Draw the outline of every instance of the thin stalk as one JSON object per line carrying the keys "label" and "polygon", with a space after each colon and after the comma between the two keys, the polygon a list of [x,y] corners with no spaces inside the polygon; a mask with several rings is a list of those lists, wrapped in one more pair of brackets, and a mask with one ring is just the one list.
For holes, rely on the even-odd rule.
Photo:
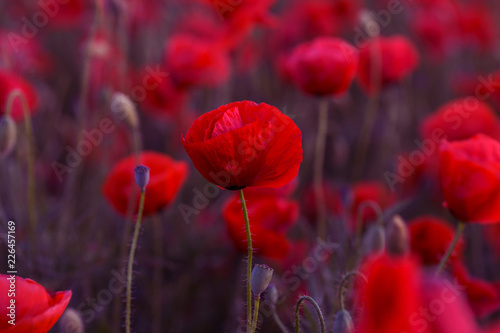
{"label": "thin stalk", "polygon": [[296,304],[295,311],[295,333],[299,333],[300,329],[299,314],[300,307],[303,301],[306,300],[310,302],[314,307],[316,311],[320,321],[321,329],[321,333],[325,333],[325,324],[324,317],[320,308],[316,301],[311,297],[309,296],[301,296],[297,302]]}
{"label": "thin stalk", "polygon": [[275,322],[280,329],[282,333],[288,333],[288,331],[287,329],[279,317],[276,311],[276,309],[273,314],[273,318]]}
{"label": "thin stalk", "polygon": [[37,243],[36,232],[37,226],[35,190],[34,159],[34,141],[33,128],[31,120],[30,112],[28,103],[24,94],[21,90],[15,88],[9,95],[6,104],[6,116],[10,116],[13,106],[14,101],[17,97],[21,102],[24,119],[25,128],[27,140],[27,169],[28,167],[27,191],[28,217],[30,233],[30,242],[32,250],[35,254],[37,251]]}
{"label": "thin stalk", "polygon": [[444,268],[459,240],[464,230],[466,225],[463,221],[459,221],[459,223],[455,233],[455,235],[452,241],[445,254],[442,258],[437,269],[436,270],[435,275],[437,276],[441,274]]}
{"label": "thin stalk", "polygon": [[317,218],[317,231],[319,239],[325,239],[327,226],[326,223],[326,210],[324,193],[323,188],[323,174],[327,134],[328,124],[328,98],[322,98],[319,105],[318,126],[315,154],[314,173],[314,187],[316,200]]}
{"label": "thin stalk", "polygon": [[252,262],[253,251],[250,227],[247,209],[244,196],[242,189],[239,189],[239,194],[242,206],[244,216],[248,247],[248,251],[247,274],[247,332],[251,332],[251,326],[252,314],[251,310],[252,306],[251,301],[252,297],[251,296],[251,287],[250,282],[251,280]]}
{"label": "thin stalk", "polygon": [[254,309],[253,322],[250,333],[252,333],[256,332],[257,322],[259,310],[260,299],[260,295],[259,295],[255,297]]}
{"label": "thin stalk", "polygon": [[362,277],[366,284],[367,282],[366,276],[361,273],[357,271],[352,271],[345,275],[342,279],[339,288],[339,305],[341,310],[344,311],[345,309],[344,299],[343,295],[343,291],[345,284],[350,278],[354,276],[357,276]]}
{"label": "thin stalk", "polygon": [[366,208],[371,208],[376,213],[377,217],[377,225],[383,227],[383,215],[382,210],[379,204],[372,200],[364,200],[358,207],[356,213],[355,239],[355,243],[357,247],[361,244],[362,225],[363,219],[363,214]]}
{"label": "thin stalk", "polygon": [[130,251],[128,266],[127,277],[126,305],[126,333],[131,333],[131,300],[132,278],[132,274],[134,259],[135,252],[137,245],[142,219],[145,197],[145,192],[142,190],[141,194],[138,215],[134,233],[133,240]]}

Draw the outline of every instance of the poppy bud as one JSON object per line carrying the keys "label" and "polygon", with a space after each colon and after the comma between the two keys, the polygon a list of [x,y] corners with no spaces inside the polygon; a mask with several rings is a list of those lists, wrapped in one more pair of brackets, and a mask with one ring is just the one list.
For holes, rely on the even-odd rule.
{"label": "poppy bud", "polygon": [[269,289],[268,294],[269,292],[269,298],[271,301],[273,307],[275,307],[278,301],[279,295],[278,291],[275,285],[273,284],[272,284],[267,288]]}
{"label": "poppy bud", "polygon": [[334,320],[333,331],[333,333],[350,333],[354,332],[354,325],[351,317],[348,311],[344,310],[340,310],[340,311],[336,313]]}
{"label": "poppy bud", "polygon": [[370,37],[375,37],[379,35],[380,35],[380,26],[378,22],[376,21],[374,16],[370,11],[366,10],[362,10],[359,17],[360,21],[361,24],[364,25],[365,30]]}
{"label": "poppy bud", "polygon": [[399,215],[395,215],[389,223],[389,225],[387,228],[386,239],[386,243],[387,251],[392,254],[397,255],[403,255],[409,252],[409,240],[408,229],[403,219]]}
{"label": "poppy bud", "polygon": [[377,225],[372,225],[367,231],[364,237],[363,242],[363,250],[365,255],[372,254],[377,254],[382,252],[385,246],[385,231],[381,226]]}
{"label": "poppy bud", "polygon": [[142,192],[144,192],[146,187],[149,182],[150,174],[150,169],[147,167],[143,165],[139,165],[134,169],[136,182]]}
{"label": "poppy bud", "polygon": [[137,113],[136,108],[134,104],[128,96],[120,92],[114,92],[111,98],[111,110],[114,115],[120,119],[124,121],[132,128],[138,128],[139,124],[139,119]]}
{"label": "poppy bud", "polygon": [[256,264],[252,270],[251,279],[251,289],[256,297],[260,297],[260,294],[265,291],[269,284],[272,278],[273,272],[274,270],[266,265]]}
{"label": "poppy bud", "polygon": [[62,316],[59,323],[61,329],[63,333],[84,333],[84,326],[82,318],[79,312],[69,307]]}
{"label": "poppy bud", "polygon": [[16,126],[12,118],[8,116],[0,117],[0,158],[4,158],[10,154],[16,142],[17,135],[17,131]]}

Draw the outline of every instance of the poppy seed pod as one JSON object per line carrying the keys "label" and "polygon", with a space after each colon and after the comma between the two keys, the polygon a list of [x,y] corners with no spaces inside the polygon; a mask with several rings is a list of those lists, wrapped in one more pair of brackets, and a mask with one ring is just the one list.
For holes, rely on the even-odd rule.
{"label": "poppy seed pod", "polygon": [[11,117],[7,116],[2,116],[0,119],[0,158],[5,158],[10,154],[13,149],[16,142],[17,134],[17,129],[14,121]]}
{"label": "poppy seed pod", "polygon": [[333,333],[350,333],[354,332],[354,325],[351,317],[348,311],[344,310],[340,310],[340,311],[336,313],[334,320],[333,331]]}
{"label": "poppy seed pod", "polygon": [[131,128],[138,128],[139,124],[139,119],[137,113],[136,108],[134,104],[128,96],[120,92],[114,92],[111,98],[111,105],[110,107],[112,112],[115,116],[121,120],[125,121]]}
{"label": "poppy seed pod", "polygon": [[251,279],[251,289],[253,293],[256,297],[260,297],[260,294],[265,291],[269,284],[272,278],[273,272],[274,270],[266,265],[256,264],[252,270]]}
{"label": "poppy seed pod", "polygon": [[144,192],[146,187],[149,182],[150,174],[150,169],[147,167],[143,165],[139,165],[134,169],[135,177],[136,182],[142,192]]}
{"label": "poppy seed pod", "polygon": [[271,301],[273,307],[275,307],[278,301],[279,297],[278,289],[277,288],[274,284],[272,284],[268,287],[269,291],[269,298]]}
{"label": "poppy seed pod", "polygon": [[63,333],[84,333],[84,326],[82,318],[79,312],[72,308],[68,308],[64,313],[60,319],[59,324],[60,328]]}
{"label": "poppy seed pod", "polygon": [[386,237],[386,246],[387,250],[390,254],[399,255],[403,255],[409,252],[409,238],[408,229],[403,219],[399,215],[395,215],[391,220],[387,228]]}

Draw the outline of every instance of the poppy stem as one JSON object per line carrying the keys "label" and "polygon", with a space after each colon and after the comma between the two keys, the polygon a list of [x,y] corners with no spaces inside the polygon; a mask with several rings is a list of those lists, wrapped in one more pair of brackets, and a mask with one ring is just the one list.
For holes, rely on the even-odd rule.
{"label": "poppy stem", "polygon": [[273,318],[276,324],[280,329],[282,333],[288,333],[288,331],[287,329],[279,317],[275,308],[273,315]]}
{"label": "poppy stem", "polygon": [[14,101],[17,97],[21,102],[24,120],[27,142],[27,177],[27,193],[28,215],[30,234],[30,242],[33,252],[37,254],[36,224],[37,226],[35,191],[34,158],[34,145],[33,130],[28,103],[24,94],[21,90],[15,88],[9,95],[6,104],[6,116],[9,116],[12,111]]}
{"label": "poppy stem", "polygon": [[239,194],[242,206],[244,216],[246,233],[247,237],[248,251],[247,274],[247,332],[251,332],[252,313],[251,310],[252,306],[251,301],[251,286],[250,286],[252,267],[252,260],[253,252],[251,234],[248,213],[243,192],[240,188]]}
{"label": "poppy stem", "polygon": [[300,329],[299,324],[300,326],[299,319],[299,313],[300,307],[303,301],[306,300],[310,302],[314,307],[317,313],[320,320],[321,329],[321,333],[325,333],[325,324],[324,317],[320,308],[316,301],[311,297],[309,296],[301,296],[297,302],[295,308],[295,333],[299,333]]}
{"label": "poppy stem", "polygon": [[454,238],[453,239],[444,256],[443,256],[435,273],[436,276],[440,275],[444,269],[444,268],[459,240],[464,230],[466,225],[463,221],[459,221],[458,227],[457,227]]}
{"label": "poppy stem", "polygon": [[327,134],[328,124],[328,98],[322,98],[319,105],[318,126],[315,155],[314,172],[314,186],[316,202],[317,218],[317,231],[319,239],[325,239],[326,235],[326,209],[323,185],[323,174]]}
{"label": "poppy stem", "polygon": [[339,304],[341,311],[345,311],[345,306],[344,302],[343,291],[345,284],[350,278],[354,276],[358,276],[361,277],[367,284],[367,279],[364,274],[361,273],[357,271],[352,271],[345,275],[342,279],[340,283],[339,290]]}
{"label": "poppy stem", "polygon": [[259,310],[260,299],[260,295],[257,295],[255,298],[254,309],[253,322],[250,333],[252,333],[256,332],[257,322]]}
{"label": "poppy stem", "polygon": [[134,259],[135,252],[137,245],[139,235],[143,212],[145,197],[145,191],[141,191],[140,201],[138,215],[131,247],[130,252],[128,265],[127,278],[126,304],[126,333],[130,333],[131,329],[131,300],[132,278],[132,274]]}
{"label": "poppy stem", "polygon": [[383,215],[382,210],[379,204],[372,200],[364,200],[358,207],[356,213],[356,219],[355,242],[357,248],[361,245],[361,238],[363,226],[363,213],[365,212],[366,208],[370,208],[374,211],[377,216],[377,225],[383,228]]}

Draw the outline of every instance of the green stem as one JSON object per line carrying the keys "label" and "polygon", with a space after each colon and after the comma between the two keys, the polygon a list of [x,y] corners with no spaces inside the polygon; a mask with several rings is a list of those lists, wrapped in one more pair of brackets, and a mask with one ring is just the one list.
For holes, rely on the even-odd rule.
{"label": "green stem", "polygon": [[257,322],[259,310],[260,299],[260,295],[259,295],[255,297],[254,309],[253,322],[250,333],[252,333],[256,332]]}
{"label": "green stem", "polygon": [[300,307],[303,301],[306,300],[310,302],[314,307],[320,320],[321,329],[321,333],[325,333],[325,324],[324,317],[320,308],[316,301],[311,297],[309,296],[301,296],[297,302],[296,304],[295,311],[295,333],[299,333],[300,329],[299,317],[299,313]]}
{"label": "green stem", "polygon": [[356,276],[362,277],[366,284],[367,282],[366,276],[361,273],[357,271],[354,271],[350,272],[343,277],[339,287],[339,302],[340,308],[343,312],[345,309],[343,294],[343,289],[345,284],[351,277]]}
{"label": "green stem", "polygon": [[326,234],[326,210],[324,193],[323,188],[323,174],[327,134],[328,124],[328,98],[322,98],[319,105],[318,126],[315,154],[314,173],[314,187],[316,200],[317,220],[317,229],[318,237],[325,240]]}
{"label": "green stem", "polygon": [[455,235],[452,241],[445,254],[442,258],[437,269],[435,274],[436,276],[440,275],[444,268],[461,236],[465,228],[465,223],[461,221],[459,221],[458,227],[457,227]]}
{"label": "green stem", "polygon": [[248,213],[243,192],[240,188],[239,194],[242,206],[244,216],[248,247],[248,251],[247,274],[247,332],[251,332],[251,322],[252,318],[251,305],[251,285],[250,285],[252,266],[252,260],[253,252],[252,243]]}
{"label": "green stem", "polygon": [[27,169],[28,167],[27,192],[28,216],[30,232],[30,241],[33,253],[37,253],[36,224],[36,210],[35,187],[34,162],[34,139],[33,130],[28,103],[24,94],[21,90],[15,88],[9,95],[6,104],[6,116],[10,116],[15,98],[18,98],[21,102],[24,119],[27,142]]}
{"label": "green stem", "polygon": [[126,332],[129,333],[131,332],[131,300],[132,278],[132,274],[134,259],[134,257],[140,231],[140,227],[142,219],[142,215],[144,206],[145,196],[145,192],[141,192],[140,202],[137,220],[134,233],[133,240],[130,251],[128,266],[127,277],[126,305]]}

